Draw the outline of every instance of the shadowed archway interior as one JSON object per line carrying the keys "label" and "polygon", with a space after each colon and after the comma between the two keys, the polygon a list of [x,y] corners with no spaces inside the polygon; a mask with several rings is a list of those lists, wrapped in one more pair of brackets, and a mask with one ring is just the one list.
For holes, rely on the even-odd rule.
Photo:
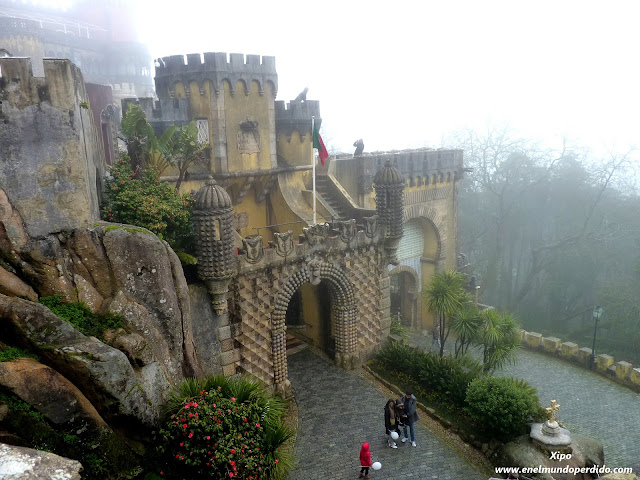
{"label": "shadowed archway interior", "polygon": [[288,389],[286,349],[286,315],[289,304],[296,291],[304,284],[308,282],[317,286],[322,280],[326,283],[331,301],[331,315],[335,322],[335,361],[338,365],[348,368],[354,365],[356,350],[357,314],[353,287],[342,270],[329,263],[318,260],[312,260],[305,265],[287,279],[276,297],[274,310],[271,317],[272,321],[272,339],[275,383],[280,388]]}

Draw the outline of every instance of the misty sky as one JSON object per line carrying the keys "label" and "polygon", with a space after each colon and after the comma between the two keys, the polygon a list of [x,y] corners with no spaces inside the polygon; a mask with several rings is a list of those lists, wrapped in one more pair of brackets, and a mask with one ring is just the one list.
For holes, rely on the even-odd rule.
{"label": "misty sky", "polygon": [[320,100],[327,144],[351,153],[354,140],[363,137],[366,151],[439,146],[452,131],[470,127],[481,131],[490,126],[509,126],[522,135],[541,139],[550,146],[559,146],[563,137],[596,150],[611,149],[621,152],[636,144],[640,130],[639,1],[507,1],[469,0],[300,2],[291,0],[259,1],[185,0],[181,2],[158,0],[140,0],[140,38],[149,44],[153,56],[215,51],[275,56],[279,79],[278,100],[291,100],[306,86],[310,88],[308,98]]}

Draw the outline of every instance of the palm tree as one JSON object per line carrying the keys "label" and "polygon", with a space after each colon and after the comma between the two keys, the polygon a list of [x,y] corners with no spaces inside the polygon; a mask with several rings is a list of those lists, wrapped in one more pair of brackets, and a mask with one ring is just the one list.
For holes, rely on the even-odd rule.
{"label": "palm tree", "polygon": [[455,345],[455,356],[458,357],[465,354],[471,344],[475,342],[479,338],[482,325],[482,321],[479,310],[473,304],[465,304],[453,317],[451,324],[452,329],[457,338]]}
{"label": "palm tree", "polygon": [[483,351],[483,368],[486,373],[494,370],[514,361],[517,347],[520,345],[520,339],[517,333],[518,325],[514,317],[508,313],[499,312],[494,309],[488,309],[481,312],[480,316],[482,323],[480,334],[477,342],[481,347]]}
{"label": "palm tree", "polygon": [[470,298],[464,289],[466,283],[466,279],[465,275],[459,272],[451,271],[444,271],[434,275],[429,285],[423,292],[428,308],[435,316],[440,328],[440,356],[443,356],[445,343],[451,330],[451,325],[447,320],[455,315]]}
{"label": "palm tree", "polygon": [[122,132],[127,136],[127,147],[134,171],[154,166],[160,176],[170,165],[176,167],[178,171],[178,177],[175,188],[179,189],[186,176],[188,169],[194,164],[203,160],[203,150],[207,147],[198,141],[198,130],[194,121],[182,126],[170,125],[158,138],[151,125],[147,122],[145,114],[139,106],[134,104],[130,104],[122,122]]}

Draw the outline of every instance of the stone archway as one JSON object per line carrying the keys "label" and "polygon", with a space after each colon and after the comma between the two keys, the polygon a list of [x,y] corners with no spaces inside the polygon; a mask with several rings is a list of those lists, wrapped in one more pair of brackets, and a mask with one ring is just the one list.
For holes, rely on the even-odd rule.
{"label": "stone archway", "polygon": [[437,245],[435,258],[431,259],[435,262],[437,272],[444,270],[445,257],[448,246],[448,240],[445,233],[446,229],[444,224],[437,211],[433,208],[422,205],[413,205],[405,208],[404,213],[404,221],[405,223],[412,219],[427,219],[432,225],[435,232]]}
{"label": "stone archway", "polygon": [[412,267],[401,265],[389,271],[389,277],[397,276],[397,278],[403,280],[400,283],[401,292],[399,292],[399,306],[402,317],[406,322],[405,325],[415,327],[419,325],[421,320],[421,304],[418,300],[418,293],[420,289],[421,282],[416,271]]}
{"label": "stone archway", "polygon": [[354,368],[357,357],[356,345],[357,335],[357,313],[353,287],[343,271],[329,263],[317,259],[309,262],[288,278],[275,298],[274,310],[271,315],[272,348],[274,373],[274,381],[278,390],[286,392],[290,386],[288,379],[286,351],[286,312],[289,303],[296,290],[305,283],[309,282],[315,286],[323,280],[327,282],[331,298],[332,315],[335,320],[335,363],[344,368]]}

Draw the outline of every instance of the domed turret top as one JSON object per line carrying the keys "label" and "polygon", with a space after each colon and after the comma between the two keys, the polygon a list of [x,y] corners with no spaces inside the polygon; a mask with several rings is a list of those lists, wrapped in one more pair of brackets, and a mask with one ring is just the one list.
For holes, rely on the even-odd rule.
{"label": "domed turret top", "polygon": [[383,168],[378,171],[375,176],[373,182],[376,185],[394,185],[405,184],[405,180],[401,173],[397,168],[393,166],[390,160],[387,160]]}
{"label": "domed turret top", "polygon": [[231,198],[224,188],[217,184],[213,177],[211,175],[207,180],[205,185],[196,193],[195,200],[194,210],[200,210],[207,211],[231,208],[232,206]]}

